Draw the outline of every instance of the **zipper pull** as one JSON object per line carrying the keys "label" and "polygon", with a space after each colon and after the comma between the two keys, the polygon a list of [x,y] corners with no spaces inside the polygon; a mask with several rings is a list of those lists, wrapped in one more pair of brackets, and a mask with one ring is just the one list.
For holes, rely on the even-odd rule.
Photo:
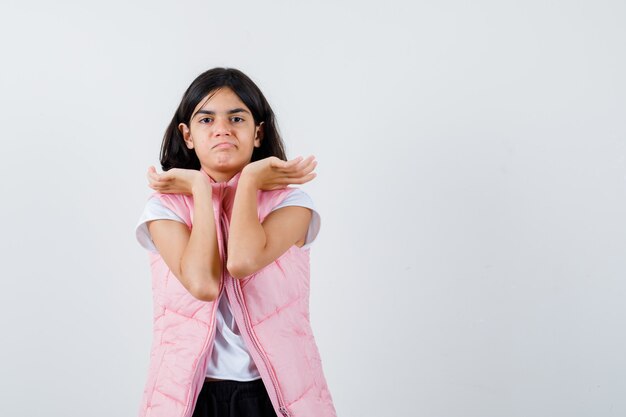
{"label": "zipper pull", "polygon": [[279,409],[283,416],[288,417],[291,415],[285,406],[281,406]]}

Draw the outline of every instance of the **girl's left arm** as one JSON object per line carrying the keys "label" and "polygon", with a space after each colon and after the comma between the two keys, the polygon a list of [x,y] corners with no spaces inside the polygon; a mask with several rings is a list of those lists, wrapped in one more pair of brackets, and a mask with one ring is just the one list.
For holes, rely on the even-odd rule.
{"label": "girl's left arm", "polygon": [[233,277],[239,279],[253,274],[275,260],[297,242],[304,239],[312,216],[311,210],[305,207],[289,206],[272,211],[264,220],[262,224],[259,222],[257,208],[257,190],[271,190],[283,188],[290,184],[303,184],[313,179],[317,175],[312,172],[317,163],[312,155],[305,159],[299,157],[289,161],[285,161],[273,156],[250,163],[243,169],[238,182],[229,229],[227,257],[227,269]]}
{"label": "girl's left arm", "polygon": [[238,182],[230,224],[227,257],[227,269],[233,278],[240,279],[255,273],[275,260],[298,241],[303,239],[308,229],[312,214],[310,209],[298,206],[289,206],[278,209],[272,212],[260,223],[257,210],[257,192],[259,188],[250,176],[242,175]]}

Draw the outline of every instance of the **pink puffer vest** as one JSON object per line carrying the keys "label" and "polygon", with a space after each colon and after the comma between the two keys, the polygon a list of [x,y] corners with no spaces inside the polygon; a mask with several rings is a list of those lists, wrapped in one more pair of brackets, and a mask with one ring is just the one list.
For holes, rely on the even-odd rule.
{"label": "pink puffer vest", "polygon": [[[309,252],[294,245],[276,260],[251,276],[238,280],[231,277],[227,270],[225,249],[235,192],[240,172],[226,183],[217,183],[210,176],[217,230],[219,250],[223,266],[220,293],[225,290],[238,327],[266,387],[277,415],[281,417],[337,417],[323,372],[321,360],[309,321]],[[152,346],[147,380],[139,412],[140,417],[191,417],[204,381],[207,363],[210,358],[215,334],[215,313],[218,301],[205,302],[194,298],[171,272],[159,254],[150,252],[154,313]],[[191,229],[194,203],[191,195],[154,193],[164,204],[182,218]],[[260,222],[294,189],[287,188],[273,191],[257,191],[257,205]]]}

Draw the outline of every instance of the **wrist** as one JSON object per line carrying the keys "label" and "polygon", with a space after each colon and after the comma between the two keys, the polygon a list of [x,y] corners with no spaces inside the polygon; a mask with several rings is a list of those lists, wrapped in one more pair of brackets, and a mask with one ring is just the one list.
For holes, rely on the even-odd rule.
{"label": "wrist", "polygon": [[200,194],[207,195],[208,193],[209,197],[212,193],[212,188],[210,182],[203,178],[199,178],[192,184],[191,191],[193,195]]}
{"label": "wrist", "polygon": [[259,189],[259,186],[256,181],[255,177],[249,174],[250,173],[243,169],[239,179],[237,187],[239,188],[239,187]]}

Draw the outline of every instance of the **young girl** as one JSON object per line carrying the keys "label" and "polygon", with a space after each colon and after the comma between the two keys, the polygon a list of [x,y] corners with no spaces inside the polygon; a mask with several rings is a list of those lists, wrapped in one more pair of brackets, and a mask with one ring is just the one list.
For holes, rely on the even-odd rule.
{"label": "young girl", "polygon": [[304,191],[288,184],[302,184],[314,179],[314,157],[287,160],[272,110],[258,87],[245,75],[236,69],[214,68],[198,76],[188,88],[165,134],[161,149],[162,174],[150,167],[148,171],[149,186],[156,191],[149,198],[135,231],[140,244],[149,250],[154,304],[153,336],[148,375],[139,413],[140,417],[276,416],[287,417],[330,417],[336,415],[309,320],[309,249],[319,230],[320,218],[310,198]]}

